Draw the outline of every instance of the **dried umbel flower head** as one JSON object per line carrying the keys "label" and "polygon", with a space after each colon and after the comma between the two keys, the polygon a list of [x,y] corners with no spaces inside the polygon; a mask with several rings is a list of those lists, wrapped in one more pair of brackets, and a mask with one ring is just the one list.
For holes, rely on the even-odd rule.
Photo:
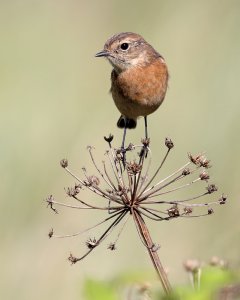
{"label": "dried umbel flower head", "polygon": [[200,287],[201,268],[201,263],[196,259],[189,259],[185,261],[183,265],[186,271],[188,272],[191,284],[192,284],[193,288],[195,288],[199,289]]}
{"label": "dried umbel flower head", "polygon": [[226,260],[222,259],[217,256],[213,256],[211,259],[209,264],[212,266],[215,266],[225,269],[228,267],[228,262]]}
{"label": "dried umbel flower head", "polygon": [[68,165],[68,160],[67,159],[63,159],[60,161],[60,165],[64,168],[66,168]]}
{"label": "dried umbel flower head", "polygon": [[197,259],[189,259],[185,261],[183,265],[184,265],[185,270],[188,272],[194,273],[198,272],[199,268],[200,270],[201,264]]}
{"label": "dried umbel flower head", "polygon": [[[76,201],[76,205],[58,202],[51,196],[46,199],[47,203],[54,212],[57,212],[54,206],[59,206],[82,210],[97,210],[105,212],[106,215],[104,219],[91,227],[76,233],[65,235],[65,237],[69,237],[76,236],[90,231],[98,226],[109,223],[99,238],[94,237],[90,238],[86,241],[87,250],[85,254],[79,257],[69,255],[69,261],[74,264],[86,257],[109,236],[109,234],[118,228],[115,238],[108,246],[108,250],[115,250],[117,241],[130,219],[134,222],[140,238],[143,244],[147,249],[164,287],[165,291],[169,292],[170,286],[167,277],[159,259],[157,251],[161,248],[152,241],[148,228],[145,222],[147,219],[158,222],[163,221],[167,221],[178,218],[194,218],[213,214],[212,206],[226,203],[226,196],[222,195],[217,201],[210,201],[207,198],[217,191],[216,185],[210,182],[206,188],[205,182],[210,180],[210,177],[206,170],[210,167],[209,161],[204,155],[200,154],[196,155],[188,154],[188,161],[182,166],[174,171],[165,178],[158,179],[160,170],[162,169],[174,145],[171,139],[165,138],[165,146],[166,152],[160,160],[158,166],[151,166],[152,154],[149,147],[150,139],[144,139],[140,145],[135,145],[131,144],[125,149],[114,149],[112,144],[114,136],[110,135],[104,139],[108,143],[108,148],[101,166],[96,161],[93,154],[94,148],[90,146],[87,148],[96,173],[89,175],[86,168],[82,168],[83,173],[83,177],[81,178],[70,170],[66,159],[61,161],[61,166],[73,177],[76,182],[74,186],[66,189],[67,195]],[[190,188],[196,184],[203,185],[201,193],[187,197],[182,199],[175,196],[171,199],[167,201],[166,195],[174,195],[178,191]],[[87,190],[99,197],[97,204],[93,203],[89,197],[87,200],[82,199],[82,190]],[[56,235],[52,229],[49,234],[50,238],[64,237]],[[205,199],[203,203],[198,202],[201,198]],[[151,167],[153,168],[152,176],[150,171]]]}

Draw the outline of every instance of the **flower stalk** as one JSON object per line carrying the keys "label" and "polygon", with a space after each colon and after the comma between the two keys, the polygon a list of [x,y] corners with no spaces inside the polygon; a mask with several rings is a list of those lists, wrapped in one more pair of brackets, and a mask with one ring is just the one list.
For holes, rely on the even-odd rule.
{"label": "flower stalk", "polygon": [[[108,149],[105,154],[106,160],[103,161],[101,168],[96,161],[93,154],[94,147],[87,147],[91,161],[96,171],[95,175],[89,175],[85,168],[82,169],[83,173],[83,178],[71,171],[68,165],[68,161],[64,158],[60,163],[67,173],[71,175],[77,183],[72,187],[65,188],[66,193],[76,204],[64,203],[55,200],[51,194],[46,200],[49,206],[55,213],[59,213],[55,206],[83,210],[95,210],[104,211],[108,216],[101,221],[90,227],[72,234],[60,235],[56,235],[52,228],[48,234],[49,238],[54,238],[73,237],[87,232],[97,227],[107,225],[101,236],[89,238],[86,242],[87,249],[86,253],[79,257],[70,254],[69,260],[73,265],[86,257],[108,237],[113,232],[119,227],[115,240],[108,245],[108,250],[117,250],[116,245],[129,220],[133,219],[140,239],[147,250],[163,287],[164,291],[169,294],[171,290],[171,286],[168,279],[157,252],[160,247],[153,242],[145,220],[154,221],[167,221],[177,218],[194,218],[202,216],[212,215],[214,205],[225,204],[227,198],[223,195],[217,200],[198,202],[200,198],[207,197],[218,190],[215,184],[211,183],[199,194],[182,199],[176,196],[170,200],[166,200],[166,195],[174,193],[184,189],[190,188],[194,185],[207,182],[211,179],[206,169],[210,168],[210,162],[204,155],[200,154],[195,156],[188,154],[188,162],[176,170],[166,177],[159,180],[158,177],[168,158],[173,149],[174,145],[171,139],[166,138],[165,142],[166,152],[152,176],[150,174],[152,155],[149,145],[150,139],[144,139],[140,145],[129,144],[123,153],[122,149],[116,149],[112,147],[113,136],[104,137],[108,145]],[[102,199],[97,205],[88,200],[83,200],[80,196],[83,190],[87,190]]]}

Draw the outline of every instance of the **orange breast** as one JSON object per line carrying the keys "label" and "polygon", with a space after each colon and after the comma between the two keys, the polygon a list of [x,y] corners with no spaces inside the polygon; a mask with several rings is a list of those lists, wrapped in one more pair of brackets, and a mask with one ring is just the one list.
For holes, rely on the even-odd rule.
{"label": "orange breast", "polygon": [[168,73],[166,64],[159,58],[152,63],[146,66],[142,67],[132,67],[123,72],[118,75],[113,70],[112,77],[112,85],[111,92],[116,105],[121,113],[126,116],[130,118],[136,118],[139,116],[144,116],[150,114],[156,110],[162,102],[165,96],[167,88],[168,77]]}

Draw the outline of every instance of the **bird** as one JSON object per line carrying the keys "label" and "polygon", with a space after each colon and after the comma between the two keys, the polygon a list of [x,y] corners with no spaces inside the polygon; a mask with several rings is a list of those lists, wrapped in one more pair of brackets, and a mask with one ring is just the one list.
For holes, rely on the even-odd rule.
{"label": "bird", "polygon": [[109,61],[113,68],[111,74],[111,87],[110,91],[115,104],[121,115],[117,122],[117,126],[124,129],[123,138],[121,148],[124,150],[125,139],[126,135],[126,130],[136,128],[137,124],[137,119],[144,116],[145,126],[145,138],[148,139],[147,120],[147,116],[156,111],[162,103],[165,97],[168,86],[168,81],[169,77],[167,65],[162,55],[157,52],[141,35],[131,32],[121,32],[110,37],[106,42],[102,51],[98,52],[94,57],[104,57]]}

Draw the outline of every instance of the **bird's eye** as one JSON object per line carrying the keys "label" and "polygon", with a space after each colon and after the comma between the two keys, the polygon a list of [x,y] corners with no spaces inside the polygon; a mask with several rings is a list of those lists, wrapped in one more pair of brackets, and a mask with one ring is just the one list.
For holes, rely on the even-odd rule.
{"label": "bird's eye", "polygon": [[127,50],[129,48],[129,44],[127,43],[122,43],[120,47],[122,50]]}

